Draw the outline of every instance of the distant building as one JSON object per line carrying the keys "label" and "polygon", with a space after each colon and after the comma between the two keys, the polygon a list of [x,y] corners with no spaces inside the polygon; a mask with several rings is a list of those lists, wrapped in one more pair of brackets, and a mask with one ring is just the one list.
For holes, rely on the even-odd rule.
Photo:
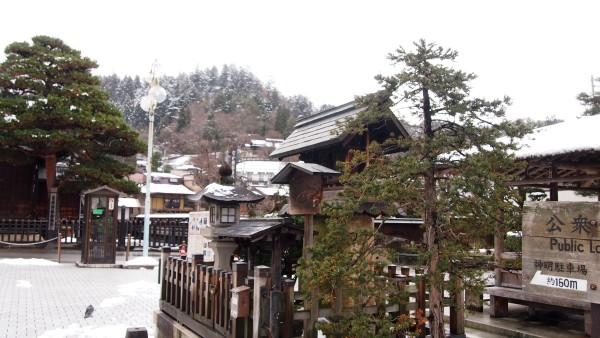
{"label": "distant building", "polygon": [[276,148],[285,140],[281,139],[265,138],[267,139],[261,140],[256,139],[250,140],[250,143],[245,144],[245,147],[250,148]]}
{"label": "distant building", "polygon": [[[189,203],[186,197],[195,193],[183,184],[183,178],[180,176],[168,173],[155,173],[153,172],[151,176],[150,195],[151,193],[151,213],[172,212],[186,212],[193,209],[193,203]],[[146,188],[145,184],[141,187],[142,201],[145,201]]]}
{"label": "distant building", "polygon": [[236,181],[242,183],[242,185],[256,187],[268,187],[272,186],[270,181],[286,164],[285,162],[275,161],[264,161],[259,160],[255,161],[246,161],[238,163],[235,171],[236,177]]}

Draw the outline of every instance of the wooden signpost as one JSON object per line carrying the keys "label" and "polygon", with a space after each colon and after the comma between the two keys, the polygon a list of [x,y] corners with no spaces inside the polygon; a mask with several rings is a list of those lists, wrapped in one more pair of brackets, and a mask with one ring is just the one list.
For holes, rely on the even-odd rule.
{"label": "wooden signpost", "polygon": [[598,224],[600,220],[600,203],[594,202],[533,202],[526,204],[523,220],[523,276],[522,292],[546,299],[555,305],[571,308],[586,308],[592,311],[584,313],[586,320],[586,332],[591,332],[592,336],[600,336],[600,255],[600,236]]}
{"label": "wooden signpost", "polygon": [[600,218],[600,203],[564,202],[537,202],[526,205],[523,223],[523,290],[532,293],[557,296],[569,300],[574,299],[600,303],[600,291],[597,286],[600,285],[600,237],[598,226]]}

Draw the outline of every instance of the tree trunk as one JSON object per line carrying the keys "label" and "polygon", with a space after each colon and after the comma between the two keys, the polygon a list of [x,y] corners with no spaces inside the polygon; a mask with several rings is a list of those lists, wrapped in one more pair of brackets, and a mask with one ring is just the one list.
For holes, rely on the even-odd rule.
{"label": "tree trunk", "polygon": [[431,255],[428,266],[429,286],[430,284],[429,297],[429,309],[430,313],[429,318],[430,321],[431,337],[436,338],[441,338],[445,337],[443,310],[443,290],[442,285],[443,281],[443,277],[438,269],[439,261],[439,242],[437,239],[439,236],[438,226],[434,224],[432,225],[428,225],[427,237],[428,249]]}
{"label": "tree trunk", "polygon": [[[443,277],[441,273],[438,269],[439,261],[441,231],[438,218],[437,207],[438,200],[437,196],[435,172],[436,171],[434,154],[432,155],[431,150],[426,147],[424,157],[428,164],[424,176],[424,201],[425,205],[424,212],[424,220],[427,239],[428,250],[431,256],[428,262],[428,273],[430,289],[429,297],[430,307],[429,306],[430,313],[429,317],[430,321],[431,337],[436,338],[441,338],[445,337],[443,310]],[[428,90],[424,87],[423,92],[423,108],[424,130],[425,137],[429,140],[428,146],[430,146],[434,137],[434,133],[432,127],[432,118],[430,98]]]}
{"label": "tree trunk", "polygon": [[46,183],[48,196],[50,194],[51,188],[55,186],[56,180],[56,163],[57,161],[56,156],[57,155],[53,154],[45,157],[45,161]]}

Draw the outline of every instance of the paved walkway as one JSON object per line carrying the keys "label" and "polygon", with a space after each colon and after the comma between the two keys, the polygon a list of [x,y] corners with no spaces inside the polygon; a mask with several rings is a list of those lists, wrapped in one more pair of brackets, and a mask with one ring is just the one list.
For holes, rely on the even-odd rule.
{"label": "paved walkway", "polygon": [[[0,248],[0,338],[33,337],[124,337],[128,327],[146,327],[150,337],[154,337],[155,327],[152,316],[154,311],[158,309],[159,291],[158,270],[106,268],[78,268],[74,263],[80,261],[80,251],[63,250],[60,264],[56,263],[58,257],[55,250],[33,249],[14,249]],[[511,317],[499,319],[490,318],[488,308],[482,313],[467,313],[466,338],[527,337],[532,338],[585,337],[583,330],[583,316],[544,311],[538,311],[536,318],[527,317],[527,307],[511,304]],[[84,319],[85,308],[91,304],[96,308],[93,317]],[[118,252],[117,263],[125,260],[124,253]],[[130,259],[140,256],[141,252],[131,252]],[[158,252],[151,251],[149,255],[158,258]],[[33,260],[29,258],[41,258],[44,260]]]}
{"label": "paved walkway", "polygon": [[[49,255],[42,250],[17,250],[0,249],[0,338],[35,337],[124,337],[128,327],[146,327],[150,336],[154,336],[153,311],[158,309],[159,294],[158,269],[80,268],[73,263],[78,260],[79,252],[68,252],[61,256],[61,264],[56,263],[56,254]],[[84,319],[85,308],[91,304],[96,309],[91,318]],[[32,256],[45,260],[31,260]]]}

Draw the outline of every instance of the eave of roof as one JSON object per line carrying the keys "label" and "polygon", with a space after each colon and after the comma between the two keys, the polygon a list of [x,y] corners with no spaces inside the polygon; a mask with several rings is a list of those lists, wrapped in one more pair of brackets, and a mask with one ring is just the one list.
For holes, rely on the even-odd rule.
{"label": "eave of roof", "polygon": [[301,171],[307,174],[312,175],[317,175],[331,177],[336,176],[340,176],[341,173],[321,165],[313,163],[295,162],[290,162],[278,173],[271,179],[271,183],[278,184],[288,184],[291,178],[290,175],[295,171]]}
{"label": "eave of roof", "polygon": [[229,227],[215,227],[213,230],[213,236],[226,237],[244,239],[255,239],[269,233],[272,233],[281,228],[287,227],[299,234],[303,234],[303,228],[282,218],[276,218],[274,219],[242,219],[239,224],[233,225]]}

